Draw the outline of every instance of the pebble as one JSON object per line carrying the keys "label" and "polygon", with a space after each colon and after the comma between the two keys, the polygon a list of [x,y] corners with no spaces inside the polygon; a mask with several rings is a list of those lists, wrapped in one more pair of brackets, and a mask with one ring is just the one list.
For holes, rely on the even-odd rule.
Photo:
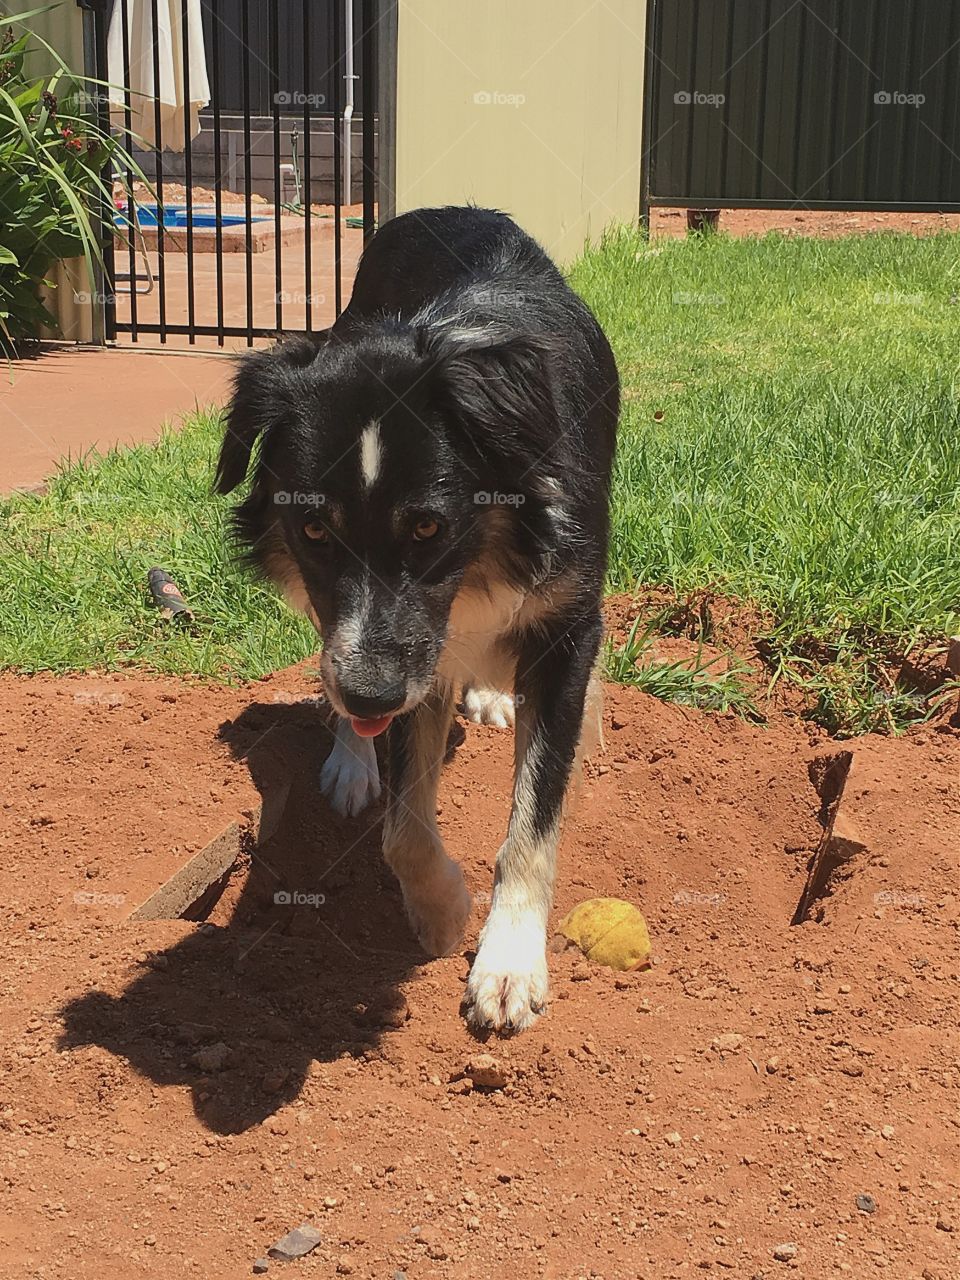
{"label": "pebble", "polygon": [[766,1060],[765,1067],[767,1074],[776,1074],[779,1070],[780,1064],[780,1060],[778,1056],[774,1055]]}
{"label": "pebble", "polygon": [[308,1223],[304,1223],[288,1233],[268,1250],[268,1257],[284,1261],[291,1261],[304,1256],[318,1246],[321,1240],[321,1232]]}
{"label": "pebble", "polygon": [[264,1257],[260,1257],[254,1261],[252,1269],[254,1274],[263,1274],[267,1272],[269,1268],[269,1263],[268,1259]]}
{"label": "pebble", "polygon": [[956,1228],[952,1219],[948,1217],[945,1213],[941,1212],[938,1216],[936,1223],[937,1229],[948,1233],[953,1233]]}
{"label": "pebble", "polygon": [[855,1201],[857,1209],[861,1212],[868,1214],[873,1214],[877,1208],[877,1204],[874,1198],[868,1194],[858,1194]]}
{"label": "pebble", "polygon": [[286,1082],[288,1074],[287,1070],[283,1068],[276,1068],[266,1073],[261,1080],[261,1088],[264,1093],[275,1093],[280,1091]]}
{"label": "pebble", "polygon": [[680,1145],[682,1141],[681,1135],[678,1132],[675,1131],[665,1134],[664,1140],[667,1144],[676,1147]]}
{"label": "pebble", "polygon": [[188,1062],[203,1072],[219,1072],[227,1066],[230,1058],[230,1048],[221,1041],[202,1048],[192,1055]]}
{"label": "pebble", "polygon": [[785,1262],[790,1261],[795,1258],[798,1252],[798,1248],[796,1244],[787,1242],[776,1245],[773,1250],[773,1258],[778,1261]]}
{"label": "pebble", "polygon": [[464,1073],[477,1087],[496,1089],[501,1089],[507,1084],[507,1074],[499,1060],[491,1054],[481,1053],[473,1056],[468,1060],[464,1068]]}
{"label": "pebble", "polygon": [[715,1038],[713,1042],[714,1047],[720,1051],[733,1052],[739,1049],[743,1042],[743,1036],[735,1033],[725,1033]]}

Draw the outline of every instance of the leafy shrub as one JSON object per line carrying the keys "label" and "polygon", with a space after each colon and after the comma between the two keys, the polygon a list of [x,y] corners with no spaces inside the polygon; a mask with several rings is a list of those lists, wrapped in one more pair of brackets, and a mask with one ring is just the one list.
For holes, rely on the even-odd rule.
{"label": "leafy shrub", "polygon": [[47,276],[52,266],[61,259],[84,257],[92,288],[95,264],[100,258],[98,225],[101,208],[112,209],[111,189],[100,178],[106,161],[122,149],[84,113],[90,98],[79,81],[57,57],[57,68],[50,77],[28,77],[24,71],[25,56],[31,52],[32,34],[15,35],[12,17],[0,17],[0,282],[0,348],[7,357],[16,355],[18,342],[37,335],[42,325],[56,329],[56,320],[39,300],[40,285],[52,285]]}

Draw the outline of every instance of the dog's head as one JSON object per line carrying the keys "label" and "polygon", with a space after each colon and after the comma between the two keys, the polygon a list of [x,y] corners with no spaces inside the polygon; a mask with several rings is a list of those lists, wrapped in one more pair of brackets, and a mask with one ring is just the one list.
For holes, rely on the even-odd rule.
{"label": "dog's head", "polygon": [[229,492],[243,481],[259,441],[250,494],[237,510],[236,527],[251,562],[282,586],[290,601],[310,616],[325,640],[320,670],[330,701],[362,733],[378,733],[395,714],[414,707],[429,691],[446,634],[451,607],[459,589],[495,560],[506,574],[511,563],[531,564],[550,554],[563,501],[551,447],[558,437],[548,340],[444,325],[432,329],[383,325],[344,339],[330,334],[318,344],[301,339],[244,358],[237,375],[217,475],[218,491]]}

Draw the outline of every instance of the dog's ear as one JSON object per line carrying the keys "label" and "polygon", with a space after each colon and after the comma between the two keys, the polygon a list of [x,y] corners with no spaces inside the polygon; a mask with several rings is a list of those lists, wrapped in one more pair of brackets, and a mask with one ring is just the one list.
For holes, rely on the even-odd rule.
{"label": "dog's ear", "polygon": [[556,439],[558,417],[554,385],[554,345],[548,335],[518,334],[490,327],[479,329],[449,329],[421,335],[422,351],[433,363],[431,389],[434,397],[448,414],[460,424],[478,453],[521,468],[518,477],[537,461]]}
{"label": "dog's ear", "polygon": [[225,494],[236,488],[245,478],[254,446],[259,436],[275,427],[291,404],[296,382],[295,371],[304,368],[315,359],[319,348],[326,341],[329,330],[311,337],[288,340],[266,351],[259,351],[242,357],[234,377],[233,392],[228,411],[226,429],[220,452],[215,481],[215,491]]}

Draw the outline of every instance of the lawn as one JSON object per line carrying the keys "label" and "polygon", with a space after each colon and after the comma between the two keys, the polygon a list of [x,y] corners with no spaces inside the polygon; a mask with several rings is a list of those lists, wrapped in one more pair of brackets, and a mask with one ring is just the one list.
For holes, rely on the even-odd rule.
{"label": "lawn", "polygon": [[[960,237],[863,236],[828,241],[772,236],[753,241],[714,236],[650,244],[637,233],[622,231],[590,250],[572,270],[572,281],[598,314],[617,352],[625,388],[616,486],[609,588],[617,592],[652,583],[683,593],[707,586],[756,603],[773,618],[768,639],[772,674],[819,679],[809,656],[857,687],[853,703],[889,698],[875,683],[878,663],[925,638],[957,631],[960,608],[960,303]],[[199,414],[161,442],[65,467],[44,496],[0,500],[0,664],[32,672],[130,664],[225,678],[255,676],[307,655],[313,645],[311,629],[231,565],[224,538],[226,504],[208,491],[220,429],[216,414]],[[145,574],[156,563],[172,571],[199,614],[194,630],[168,629],[144,601]]]}

